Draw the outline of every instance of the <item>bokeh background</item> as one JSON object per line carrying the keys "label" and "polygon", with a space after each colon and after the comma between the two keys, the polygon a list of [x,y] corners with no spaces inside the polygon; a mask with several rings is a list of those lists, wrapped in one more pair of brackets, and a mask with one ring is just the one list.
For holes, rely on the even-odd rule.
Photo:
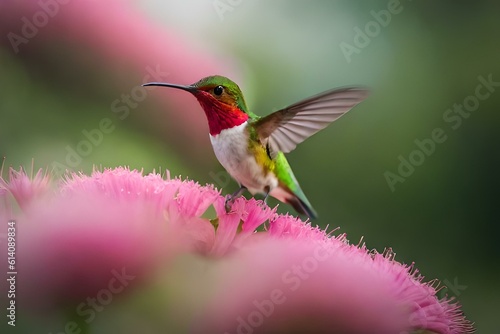
{"label": "bokeh background", "polygon": [[[358,84],[372,87],[372,96],[335,124],[303,143],[287,156],[301,185],[321,217],[315,223],[328,228],[339,227],[354,244],[363,236],[368,247],[380,250],[391,246],[402,263],[414,262],[427,279],[437,278],[451,287],[441,292],[458,298],[468,318],[475,322],[480,334],[498,331],[500,251],[497,245],[498,228],[499,151],[500,87],[496,87],[455,130],[443,118],[448,109],[474,95],[481,77],[500,82],[499,3],[494,1],[399,1],[285,1],[182,1],[72,1],[63,3],[48,1],[1,1],[0,6],[0,155],[6,157],[5,166],[43,167],[60,174],[65,168],[90,172],[94,166],[107,167],[125,165],[149,172],[156,169],[222,187],[225,194],[237,189],[217,161],[211,149],[205,116],[193,97],[181,91],[139,87],[143,82],[156,80],[188,84],[210,74],[223,74],[238,82],[252,111],[262,116],[308,96],[338,86]],[[389,187],[385,172],[398,173],[399,157],[407,159],[418,148],[414,141],[429,138],[435,128],[442,128],[447,138],[403,181]],[[375,13],[397,7],[397,12],[377,23]],[[359,30],[371,29],[365,37],[359,37]],[[357,49],[346,56],[347,44]],[[293,209],[280,204],[281,213]]]}

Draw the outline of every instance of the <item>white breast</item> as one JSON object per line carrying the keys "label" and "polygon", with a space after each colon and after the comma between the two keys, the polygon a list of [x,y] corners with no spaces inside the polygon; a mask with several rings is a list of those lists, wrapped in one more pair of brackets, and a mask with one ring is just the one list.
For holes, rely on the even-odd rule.
{"label": "white breast", "polygon": [[258,165],[254,157],[248,149],[248,134],[245,129],[247,125],[247,121],[242,124],[229,129],[222,130],[219,134],[214,136],[210,135],[210,139],[212,143],[215,154],[221,164],[234,179],[241,185],[246,186],[251,194],[259,193],[263,193],[267,185],[271,190],[278,185],[277,179],[272,172],[265,175],[262,167]]}

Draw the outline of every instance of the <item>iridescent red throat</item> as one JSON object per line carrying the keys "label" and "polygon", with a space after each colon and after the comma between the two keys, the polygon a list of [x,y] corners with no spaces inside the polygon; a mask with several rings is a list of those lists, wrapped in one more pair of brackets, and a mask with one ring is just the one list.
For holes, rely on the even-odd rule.
{"label": "iridescent red throat", "polygon": [[194,95],[204,110],[208,121],[210,135],[215,136],[219,134],[223,130],[232,128],[241,124],[248,120],[249,116],[244,112],[240,110],[237,106],[228,105],[219,101],[208,93],[201,91]]}

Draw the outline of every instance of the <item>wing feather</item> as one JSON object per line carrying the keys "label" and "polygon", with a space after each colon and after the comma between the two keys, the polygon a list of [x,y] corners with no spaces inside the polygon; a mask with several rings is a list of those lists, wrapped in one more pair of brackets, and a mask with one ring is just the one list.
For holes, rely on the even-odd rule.
{"label": "wing feather", "polygon": [[298,102],[258,120],[255,123],[258,136],[263,143],[267,143],[270,149],[271,155],[274,158],[279,151],[287,153],[293,150],[298,144],[327,126],[350,110],[368,96],[368,90],[358,87],[349,87],[338,89],[330,90]]}

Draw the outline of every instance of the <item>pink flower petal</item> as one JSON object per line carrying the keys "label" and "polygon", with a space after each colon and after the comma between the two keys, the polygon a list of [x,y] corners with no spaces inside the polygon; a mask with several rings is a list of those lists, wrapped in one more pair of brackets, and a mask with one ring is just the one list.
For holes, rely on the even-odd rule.
{"label": "pink flower petal", "polygon": [[215,199],[219,197],[220,193],[212,186],[208,186],[202,187],[198,184],[192,181],[185,181],[179,191],[177,195],[177,200],[179,204],[181,210],[185,215],[193,217],[199,217],[206,211],[208,207],[214,203]]}
{"label": "pink flower petal", "polygon": [[396,296],[391,294],[392,285],[389,277],[381,275],[370,267],[357,265],[343,252],[330,253],[318,246],[304,241],[268,239],[233,254],[230,258],[220,260],[219,287],[212,302],[206,308],[206,313],[197,323],[195,333],[252,333],[300,333],[304,332],[325,333],[399,333],[406,328],[409,310],[401,307]]}
{"label": "pink flower petal", "polygon": [[5,180],[0,173],[0,189],[5,193],[6,191],[13,196],[20,207],[24,209],[31,203],[33,199],[43,196],[48,191],[50,178],[49,179],[49,174],[40,169],[37,172],[33,178],[33,176],[29,177],[21,166],[20,171],[17,171],[12,168],[9,169],[9,181]]}
{"label": "pink flower petal", "polygon": [[226,253],[229,249],[236,235],[238,227],[241,221],[242,212],[241,209],[244,204],[244,199],[240,198],[236,199],[233,204],[233,208],[238,208],[238,211],[232,211],[228,213],[226,212],[225,203],[225,198],[221,197],[215,201],[214,205],[217,215],[218,223],[214,246],[211,251],[211,255],[220,256]]}
{"label": "pink flower petal", "polygon": [[18,219],[18,255],[19,271],[24,274],[19,275],[20,293],[29,304],[41,308],[59,306],[74,302],[79,302],[90,296],[95,296],[103,287],[107,287],[115,271],[125,271],[135,278],[129,283],[135,286],[145,279],[156,265],[169,254],[166,247],[169,243],[163,224],[154,214],[139,202],[134,205],[121,203],[115,199],[105,197],[80,195],[69,198],[55,198],[48,201],[41,201],[29,208],[25,214]]}
{"label": "pink flower petal", "polygon": [[242,225],[242,233],[245,234],[252,233],[273,215],[275,210],[270,208],[261,201],[258,201],[252,198],[246,202],[245,212],[243,216],[244,223]]}

